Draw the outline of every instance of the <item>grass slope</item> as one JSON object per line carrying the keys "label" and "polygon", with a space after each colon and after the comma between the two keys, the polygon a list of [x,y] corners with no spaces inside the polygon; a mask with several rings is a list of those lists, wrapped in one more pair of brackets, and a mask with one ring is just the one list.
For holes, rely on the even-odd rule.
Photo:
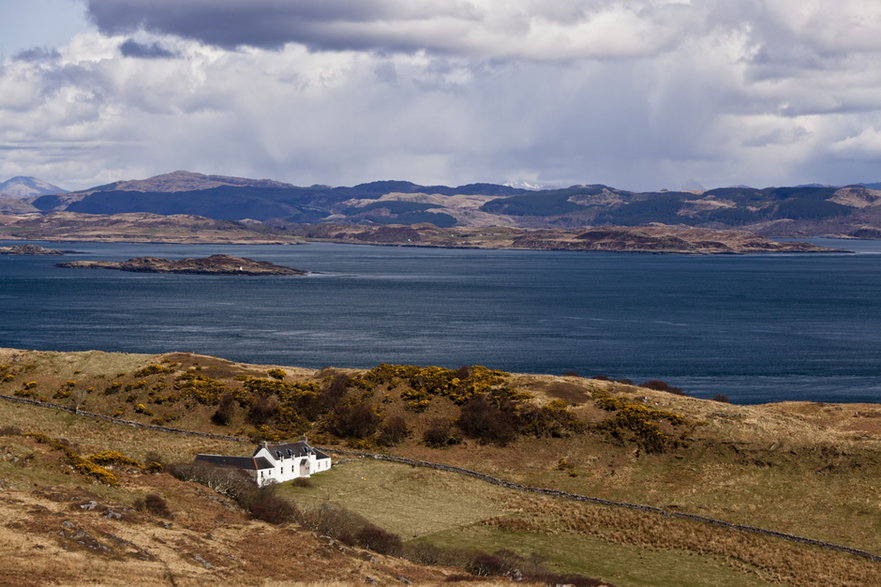
{"label": "grass slope", "polygon": [[[55,353],[1,349],[0,354],[0,395],[24,395],[149,423],[252,437],[293,438],[305,431],[315,443],[342,444],[472,469],[519,483],[684,511],[881,552],[881,513],[877,500],[877,480],[881,467],[881,406],[866,404],[837,405],[801,403],[738,406],[691,398],[623,383],[580,378],[385,367],[367,372],[247,365],[182,353],[155,356],[106,353]],[[409,543],[535,553],[556,571],[581,573],[621,584],[761,584],[768,581],[796,584],[881,584],[881,565],[857,557],[679,519],[519,493],[449,473],[373,461],[342,458],[334,469],[313,479],[313,487],[281,486],[280,493],[307,511],[328,502],[348,508]],[[166,460],[188,460],[197,452],[246,455],[251,445],[126,427],[54,411],[5,403],[1,405],[8,424],[76,442],[84,454],[113,448],[139,460],[156,451]],[[522,433],[498,442],[480,440],[451,425],[455,443],[441,449],[426,446],[422,436],[440,420],[462,419],[469,385],[518,405],[518,413],[560,404],[584,426],[556,437]],[[351,416],[359,405],[376,427],[347,438],[338,437],[341,415]],[[406,424],[407,434],[390,448],[379,445],[386,425],[398,417]],[[226,426],[211,422],[223,395],[237,396]],[[622,415],[665,414],[656,427],[640,428],[657,420],[636,420],[629,429]],[[95,487],[109,499],[132,504],[136,494],[116,494],[118,488]],[[270,419],[254,424],[255,406],[270,405]],[[685,438],[682,443],[646,444],[652,433],[668,439]],[[36,478],[38,486],[56,485],[55,478]],[[29,483],[4,469],[13,485]],[[171,497],[173,510],[188,508]]]}
{"label": "grass slope", "polygon": [[[349,583],[373,580],[386,584],[399,582],[398,576],[417,583],[435,584],[444,581],[454,570],[413,564],[403,560],[349,548],[291,524],[276,526],[252,520],[229,500],[198,484],[179,481],[167,473],[147,474],[125,467],[112,468],[120,483],[111,487],[73,471],[56,450],[31,438],[8,434],[8,426],[0,439],[0,583],[25,586],[53,584],[151,585],[248,584],[267,582]],[[190,455],[192,450],[223,450],[223,446],[201,439],[138,430],[32,406],[3,403],[4,421],[67,439],[83,454],[112,447],[133,456],[158,448],[168,454]],[[150,494],[161,496],[171,515],[158,515],[135,507],[136,501]]]}

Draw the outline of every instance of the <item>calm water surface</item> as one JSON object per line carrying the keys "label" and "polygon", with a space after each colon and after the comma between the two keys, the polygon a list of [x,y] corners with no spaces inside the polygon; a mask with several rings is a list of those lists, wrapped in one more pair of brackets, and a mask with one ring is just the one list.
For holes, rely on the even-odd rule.
{"label": "calm water surface", "polygon": [[300,246],[244,246],[68,243],[51,245],[83,252],[63,258],[120,260],[145,255],[174,258],[222,253],[270,261],[319,273],[308,277],[250,277],[148,274],[55,268],[58,257],[0,257],[0,346],[57,350],[99,349],[138,352],[194,351],[241,361],[319,367],[329,365],[367,368],[381,362],[434,364],[452,367],[477,363],[507,370],[558,374],[565,370],[642,380],[661,378],[703,398],[722,393],[741,403],[803,399],[819,401],[881,401],[881,241],[815,241],[859,251],[850,255],[669,256],[525,251],[450,250],[323,244]]}

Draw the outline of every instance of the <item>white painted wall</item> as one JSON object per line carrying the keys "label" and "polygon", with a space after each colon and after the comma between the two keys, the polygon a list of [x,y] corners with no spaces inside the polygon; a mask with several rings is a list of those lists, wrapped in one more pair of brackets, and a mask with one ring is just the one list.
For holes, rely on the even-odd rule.
{"label": "white painted wall", "polygon": [[255,481],[261,487],[274,483],[281,483],[301,477],[307,477],[316,472],[327,470],[331,467],[331,458],[317,459],[315,453],[302,457],[288,457],[284,455],[280,460],[267,448],[263,447],[253,456],[257,458],[264,457],[275,466],[271,469],[264,469],[257,472]]}

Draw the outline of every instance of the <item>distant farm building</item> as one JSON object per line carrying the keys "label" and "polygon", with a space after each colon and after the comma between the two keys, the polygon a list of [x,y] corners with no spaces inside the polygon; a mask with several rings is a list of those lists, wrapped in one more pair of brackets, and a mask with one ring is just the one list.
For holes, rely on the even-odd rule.
{"label": "distant farm building", "polygon": [[326,454],[311,446],[305,440],[294,443],[276,444],[261,443],[251,457],[197,454],[194,460],[218,466],[236,468],[247,472],[260,488],[275,483],[281,483],[298,478],[309,477],[314,473],[327,470],[331,467],[331,458]]}

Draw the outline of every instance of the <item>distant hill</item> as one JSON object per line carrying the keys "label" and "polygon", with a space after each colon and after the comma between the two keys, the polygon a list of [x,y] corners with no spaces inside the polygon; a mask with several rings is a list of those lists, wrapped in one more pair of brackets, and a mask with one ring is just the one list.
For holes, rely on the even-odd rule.
{"label": "distant hill", "polygon": [[224,186],[247,187],[278,188],[294,187],[289,184],[267,179],[253,179],[216,175],[208,175],[182,170],[156,176],[142,180],[124,180],[75,192],[77,194],[87,195],[97,192],[128,191],[147,192],[182,192],[204,190]]}
{"label": "distant hill", "polygon": [[0,198],[24,198],[29,197],[65,193],[67,190],[34,177],[26,176],[17,176],[0,183]]}
{"label": "distant hill", "polygon": [[45,196],[36,199],[32,204],[42,212],[66,211],[93,214],[114,214],[136,212],[159,214],[190,214],[225,220],[255,219],[263,221],[273,219],[296,223],[317,222],[335,217],[344,219],[351,216],[356,223],[407,223],[430,222],[442,226],[452,226],[459,222],[456,216],[440,210],[434,212],[426,209],[446,207],[398,202],[367,208],[364,204],[395,194],[418,196],[424,194],[448,196],[465,195],[483,195],[485,199],[523,194],[528,190],[493,184],[472,184],[458,187],[440,186],[423,186],[404,181],[379,181],[348,187],[315,186],[301,187],[271,180],[259,180],[178,171],[142,180],[120,181],[72,193]]}
{"label": "distant hill", "polygon": [[819,185],[758,188],[744,186],[688,191],[633,192],[604,185],[577,185],[561,189],[527,189],[495,184],[471,184],[453,187],[440,185],[425,186],[406,181],[378,181],[347,187],[316,185],[304,187],[267,179],[252,179],[178,171],[141,180],[120,181],[72,193],[41,195],[28,203],[43,213],[65,211],[92,214],[147,213],[165,215],[182,214],[197,215],[219,220],[245,220],[271,221],[277,225],[331,222],[374,225],[431,223],[441,228],[494,226],[573,229],[605,225],[636,226],[654,222],[705,228],[738,228],[770,236],[863,236],[881,231],[881,191],[869,184],[840,187]]}

